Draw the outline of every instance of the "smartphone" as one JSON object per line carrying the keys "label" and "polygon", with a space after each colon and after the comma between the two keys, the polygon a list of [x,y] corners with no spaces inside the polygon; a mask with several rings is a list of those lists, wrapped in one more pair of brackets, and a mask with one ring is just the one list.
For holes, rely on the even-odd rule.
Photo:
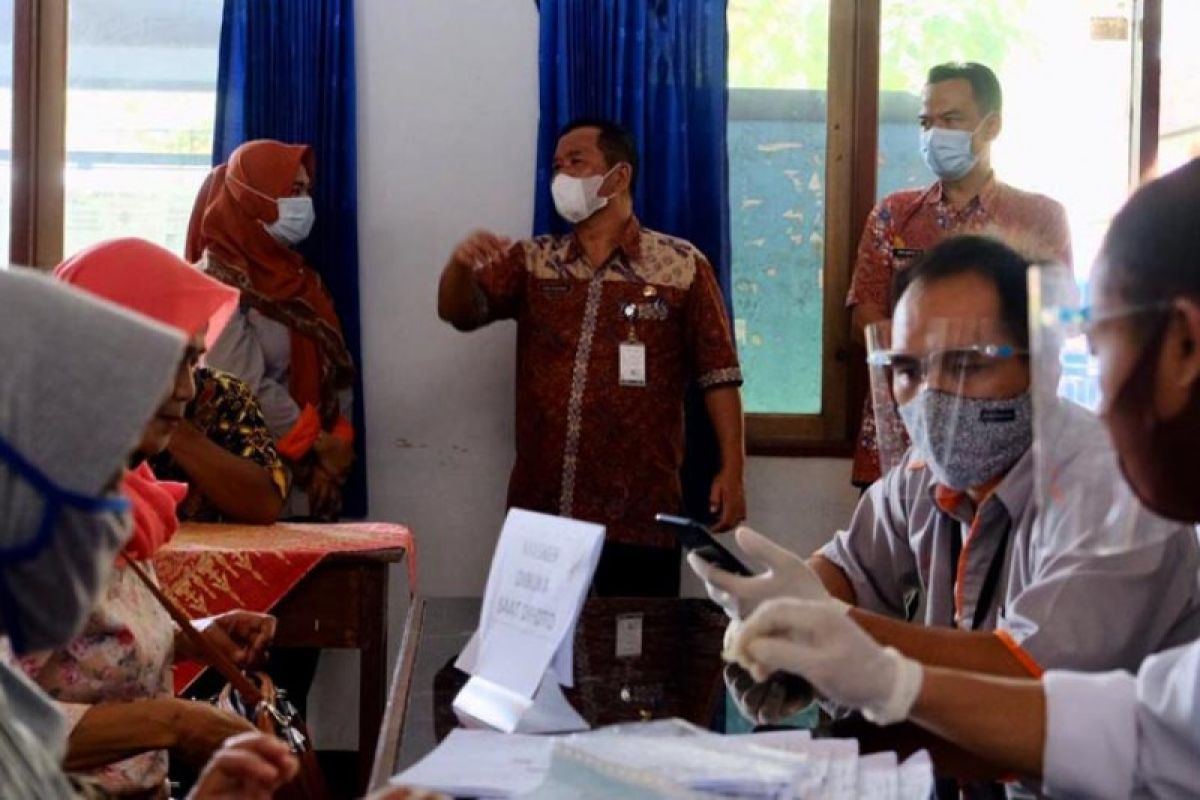
{"label": "smartphone", "polygon": [[750,576],[755,574],[715,539],[709,529],[698,521],[684,517],[659,512],[654,518],[659,523],[673,528],[683,548],[690,552],[694,552],[702,558],[724,570],[741,576]]}

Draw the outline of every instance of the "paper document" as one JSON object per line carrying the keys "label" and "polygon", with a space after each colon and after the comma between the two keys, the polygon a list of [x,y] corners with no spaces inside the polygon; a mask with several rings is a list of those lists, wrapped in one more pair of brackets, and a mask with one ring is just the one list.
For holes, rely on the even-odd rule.
{"label": "paper document", "polygon": [[895,752],[881,752],[860,757],[858,764],[858,796],[864,800],[898,800],[899,780],[897,770],[897,758]]}
{"label": "paper document", "polygon": [[715,735],[710,737],[675,737],[597,736],[575,736],[567,742],[574,748],[600,762],[622,766],[646,772],[673,783],[693,790],[735,794],[746,797],[774,798],[793,784],[796,770],[805,768],[782,754],[747,754],[727,747],[727,739]]}
{"label": "paper document", "polygon": [[[454,701],[454,708],[468,724],[489,726],[502,731],[558,732],[583,730],[588,726],[563,697],[559,685],[573,685],[573,634],[604,543],[603,526],[512,508],[506,518],[490,568],[478,628],[455,663],[457,667],[473,676]],[[547,685],[547,676],[553,676],[554,686]]]}
{"label": "paper document", "polygon": [[[488,680],[531,698],[560,647],[571,650],[573,643],[568,634],[573,632],[603,546],[604,528],[598,525],[511,508],[507,516],[492,561],[482,605],[479,629],[456,663],[461,670]],[[574,666],[570,653],[558,656],[557,667]],[[571,671],[557,672],[570,685]]]}
{"label": "paper document", "polygon": [[934,772],[930,756],[927,751],[922,750],[909,757],[898,769],[899,777],[899,797],[903,800],[926,800],[931,797],[934,789]]}
{"label": "paper document", "polygon": [[547,773],[555,740],[549,737],[456,729],[429,755],[392,779],[392,784],[427,788],[449,794],[483,797],[511,797],[530,792],[542,782]]}
{"label": "paper document", "polygon": [[559,742],[553,750],[549,772],[542,784],[532,792],[522,796],[522,800],[622,800],[704,800],[713,796],[698,794],[664,780],[647,771],[614,766],[591,758],[566,742]]}
{"label": "paper document", "polygon": [[473,677],[455,699],[453,707],[461,723],[468,728],[488,727],[506,733],[565,733],[585,731],[591,727],[568,702],[552,669],[547,672],[533,699],[523,697],[483,678]]}
{"label": "paper document", "polygon": [[433,752],[392,780],[395,784],[420,787],[449,794],[493,798],[529,797],[533,800],[605,800],[619,797],[634,800],[674,800],[704,793],[745,798],[815,800],[892,800],[926,800],[933,786],[933,770],[928,754],[918,753],[899,766],[892,752],[859,757],[855,740],[813,740],[798,732],[725,736],[699,730],[677,720],[644,726],[647,735],[638,735],[636,723],[583,734],[547,736],[456,730]]}

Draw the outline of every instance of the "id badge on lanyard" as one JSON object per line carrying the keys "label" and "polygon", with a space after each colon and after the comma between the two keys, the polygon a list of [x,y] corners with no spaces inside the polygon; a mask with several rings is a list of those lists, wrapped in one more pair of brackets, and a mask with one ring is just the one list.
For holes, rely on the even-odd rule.
{"label": "id badge on lanyard", "polygon": [[644,343],[638,340],[635,325],[639,313],[635,303],[626,303],[622,308],[622,315],[628,323],[628,333],[625,341],[619,344],[619,366],[618,375],[619,385],[623,387],[646,387],[646,348]]}

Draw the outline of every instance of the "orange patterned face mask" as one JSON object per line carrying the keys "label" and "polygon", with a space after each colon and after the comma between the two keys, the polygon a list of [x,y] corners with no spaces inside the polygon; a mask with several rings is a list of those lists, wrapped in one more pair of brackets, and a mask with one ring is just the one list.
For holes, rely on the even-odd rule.
{"label": "orange patterned face mask", "polygon": [[144,463],[126,473],[122,482],[122,491],[131,504],[133,516],[133,533],[122,554],[133,560],[144,561],[150,559],[172,538],[179,526],[176,508],[186,497],[188,492],[188,484],[166,481],[158,481],[148,464]]}

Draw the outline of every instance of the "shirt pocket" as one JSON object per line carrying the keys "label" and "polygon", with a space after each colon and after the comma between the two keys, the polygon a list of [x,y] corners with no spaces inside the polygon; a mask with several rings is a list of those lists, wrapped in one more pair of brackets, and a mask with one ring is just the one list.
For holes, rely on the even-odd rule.
{"label": "shirt pocket", "polygon": [[527,287],[527,321],[532,339],[538,348],[546,347],[555,352],[570,352],[583,314],[584,287],[577,281],[559,278],[532,278]]}

